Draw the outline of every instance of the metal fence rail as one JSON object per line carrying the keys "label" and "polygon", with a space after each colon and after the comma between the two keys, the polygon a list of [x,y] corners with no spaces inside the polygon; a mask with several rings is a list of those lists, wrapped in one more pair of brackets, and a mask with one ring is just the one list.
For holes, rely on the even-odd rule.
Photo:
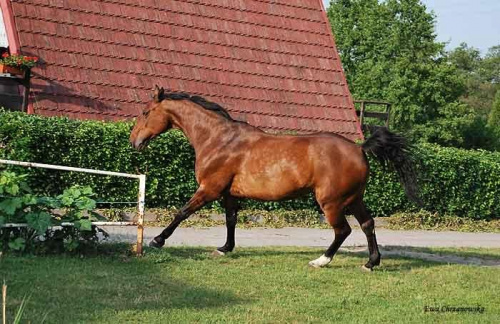
{"label": "metal fence rail", "polygon": [[[92,222],[92,225],[101,226],[105,225],[112,226],[124,226],[137,225],[137,256],[142,254],[144,224],[145,194],[146,177],[143,173],[139,175],[99,170],[90,169],[73,167],[29,162],[6,160],[0,159],[1,164],[15,165],[19,166],[41,168],[67,171],[88,173],[121,177],[139,179],[137,207],[138,215],[137,223],[131,222]],[[3,227],[26,227],[27,224],[9,223],[2,226]],[[63,222],[59,226],[73,226],[73,223]]]}

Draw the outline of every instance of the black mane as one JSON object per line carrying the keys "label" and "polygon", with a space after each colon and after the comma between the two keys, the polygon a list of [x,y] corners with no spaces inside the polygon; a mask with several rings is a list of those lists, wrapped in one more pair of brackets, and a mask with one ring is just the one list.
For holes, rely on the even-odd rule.
{"label": "black mane", "polygon": [[187,93],[181,92],[167,92],[162,96],[162,100],[166,99],[173,100],[188,100],[199,105],[205,109],[212,111],[222,116],[231,121],[235,121],[229,114],[225,108],[216,103],[209,101],[204,98],[200,96],[193,96]]}

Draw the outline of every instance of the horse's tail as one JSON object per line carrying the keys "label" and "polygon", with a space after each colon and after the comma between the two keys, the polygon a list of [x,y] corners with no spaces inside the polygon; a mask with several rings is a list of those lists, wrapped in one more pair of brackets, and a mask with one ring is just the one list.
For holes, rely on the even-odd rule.
{"label": "horse's tail", "polygon": [[372,156],[377,160],[385,167],[389,166],[389,168],[395,169],[408,197],[420,206],[424,205],[419,196],[419,192],[415,170],[413,165],[412,148],[407,142],[405,138],[388,130],[386,127],[377,127],[370,137],[362,144],[363,151]]}

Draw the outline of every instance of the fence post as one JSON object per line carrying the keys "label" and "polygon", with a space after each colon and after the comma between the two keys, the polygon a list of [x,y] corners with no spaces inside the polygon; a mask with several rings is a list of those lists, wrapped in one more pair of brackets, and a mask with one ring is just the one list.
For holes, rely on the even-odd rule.
{"label": "fence post", "polygon": [[144,220],[145,200],[146,178],[142,173],[139,177],[139,182],[138,205],[138,215],[137,226],[138,224],[137,231],[137,246],[136,251],[138,256],[142,255],[143,247]]}

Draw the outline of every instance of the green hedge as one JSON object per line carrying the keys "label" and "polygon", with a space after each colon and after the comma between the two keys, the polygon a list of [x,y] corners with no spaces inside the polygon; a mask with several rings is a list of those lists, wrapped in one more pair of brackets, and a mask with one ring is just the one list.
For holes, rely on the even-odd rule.
{"label": "green hedge", "polygon": [[[185,138],[179,131],[171,131],[157,138],[141,153],[131,149],[128,139],[132,124],[121,122],[116,123],[93,121],[81,121],[64,118],[51,118],[0,111],[0,157],[17,160],[48,163],[131,173],[146,172],[148,177],[147,186],[147,205],[151,207],[180,207],[189,199],[197,187],[194,175],[194,152]],[[431,145],[419,145],[416,150],[422,190],[422,197],[428,210],[478,219],[500,218],[500,154],[482,151],[468,151]],[[118,178],[50,170],[32,169],[30,173],[30,186],[46,194],[53,194],[74,184],[90,185],[102,201],[136,201],[137,185],[133,180]],[[401,211],[416,210],[415,206],[408,202],[394,172],[384,171],[376,162],[371,161],[371,175],[365,200],[373,215],[382,216]],[[246,200],[243,207],[265,209],[295,209],[318,208],[311,197],[297,200],[265,203]]]}

